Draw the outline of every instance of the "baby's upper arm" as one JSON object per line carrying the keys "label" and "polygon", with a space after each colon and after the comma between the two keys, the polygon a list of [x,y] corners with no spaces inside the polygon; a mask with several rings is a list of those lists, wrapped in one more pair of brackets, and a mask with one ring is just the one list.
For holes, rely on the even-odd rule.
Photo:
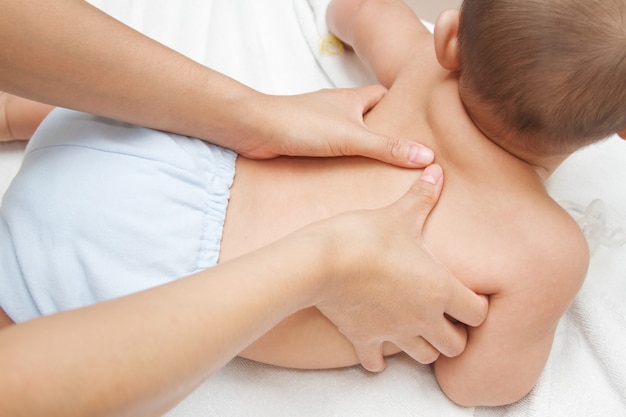
{"label": "baby's upper arm", "polygon": [[368,65],[380,83],[387,87],[391,86],[398,72],[409,57],[421,50],[418,45],[421,39],[429,43],[433,43],[429,33],[406,2],[399,0],[333,0],[328,8],[327,17],[328,26],[332,33],[344,42],[352,47],[363,62]]}
{"label": "baby's upper arm", "polygon": [[469,329],[467,349],[457,358],[440,357],[435,366],[435,372],[439,383],[444,391],[453,401],[466,406],[481,405],[500,405],[512,403],[522,398],[532,389],[545,365],[551,348],[555,330],[559,320],[570,304],[583,282],[588,265],[588,248],[578,228],[573,222],[567,221],[549,225],[532,249],[519,247],[519,254],[511,254],[512,261],[509,275],[505,280],[500,293],[490,297],[489,313],[484,323],[478,327]]}

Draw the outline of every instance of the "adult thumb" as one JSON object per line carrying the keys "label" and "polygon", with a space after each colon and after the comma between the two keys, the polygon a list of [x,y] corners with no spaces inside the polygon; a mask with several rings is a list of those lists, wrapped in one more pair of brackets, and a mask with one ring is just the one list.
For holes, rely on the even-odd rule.
{"label": "adult thumb", "polygon": [[421,168],[433,162],[434,154],[432,150],[422,145],[411,140],[397,137],[391,137],[380,135],[370,131],[368,135],[361,131],[357,141],[353,143],[354,147],[349,154],[356,154],[379,160],[386,163],[406,168]]}
{"label": "adult thumb", "polygon": [[420,232],[426,220],[426,219],[438,201],[443,187],[443,171],[440,165],[436,164],[432,164],[425,168],[418,180],[415,181],[407,192],[397,203],[405,209],[409,210],[414,219],[416,219]]}

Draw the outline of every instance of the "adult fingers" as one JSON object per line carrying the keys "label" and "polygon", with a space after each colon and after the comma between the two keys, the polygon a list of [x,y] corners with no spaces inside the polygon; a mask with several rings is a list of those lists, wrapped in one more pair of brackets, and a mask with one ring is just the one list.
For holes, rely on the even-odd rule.
{"label": "adult fingers", "polygon": [[359,136],[352,143],[352,147],[347,153],[351,155],[360,155],[381,161],[389,164],[406,168],[421,168],[431,163],[434,159],[434,154],[432,150],[411,140],[393,137],[389,137],[381,135],[368,131],[364,127],[363,132],[359,132]]}
{"label": "adult fingers", "polygon": [[467,343],[467,330],[463,324],[454,324],[445,317],[443,315],[440,319],[441,324],[437,326],[433,323],[429,328],[425,330],[422,336],[432,347],[445,356],[449,357],[453,357],[457,356],[463,352]]}
{"label": "adult fingers", "polygon": [[354,346],[356,354],[362,366],[370,372],[382,372],[386,367],[386,362],[383,355],[382,343],[376,344],[361,344],[355,343]]}
{"label": "adult fingers", "polygon": [[487,315],[488,309],[488,299],[486,296],[478,295],[466,287],[459,281],[455,277],[450,280],[451,286],[451,297],[445,311],[448,315],[461,322],[474,327],[478,326],[483,323]]}
{"label": "adult fingers", "polygon": [[413,337],[415,338],[408,339],[401,342],[394,342],[397,346],[419,363],[428,364],[433,362],[438,359],[440,352],[422,337]]}
{"label": "adult fingers", "polygon": [[[386,163],[407,168],[421,168],[433,162],[434,154],[429,148],[407,139],[392,137],[376,134],[362,125],[355,133],[345,146],[347,147],[345,154],[366,156]],[[387,89],[380,85],[371,85],[352,89],[358,98],[361,116],[375,106],[385,94]]]}
{"label": "adult fingers", "polygon": [[443,172],[441,166],[434,164],[425,168],[419,179],[415,181],[405,195],[394,204],[411,213],[417,224],[420,233],[427,218],[433,208],[436,204],[440,196],[443,185]]}
{"label": "adult fingers", "polygon": [[370,86],[357,87],[353,89],[361,99],[361,114],[364,114],[376,105],[382,98],[386,94],[387,90],[384,86],[380,85],[368,85]]}

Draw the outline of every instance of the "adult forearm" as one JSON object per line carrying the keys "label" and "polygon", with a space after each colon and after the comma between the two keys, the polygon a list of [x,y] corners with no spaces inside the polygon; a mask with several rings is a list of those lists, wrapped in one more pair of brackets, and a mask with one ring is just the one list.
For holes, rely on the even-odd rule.
{"label": "adult forearm", "polygon": [[44,1],[40,0],[3,1],[0,17],[0,90],[55,105],[98,114],[146,126],[210,140],[227,146],[231,137],[236,137],[248,128],[242,124],[255,114],[248,109],[265,96],[223,75],[211,70],[144,36],[81,0]]}
{"label": "adult forearm", "polygon": [[258,92],[224,75],[210,69],[139,33],[81,0],[7,0],[0,7],[0,90],[41,102],[96,114],[144,126],[199,138],[232,149],[250,158],[271,158],[279,155],[308,156],[362,155],[408,168],[422,167],[433,160],[433,152],[408,139],[381,135],[366,129],[362,116],[383,97],[386,91],[382,86],[370,86],[352,89],[335,89],[291,96],[272,96]]}
{"label": "adult forearm", "polygon": [[466,341],[444,317],[448,315],[471,325],[479,325],[486,317],[486,302],[457,281],[425,252],[419,238],[425,220],[442,188],[441,167],[434,165],[425,170],[422,178],[396,203],[380,209],[349,212],[305,227],[273,244],[190,277],[139,293],[100,304],[11,326],[0,331],[0,416],[154,416],[167,410],[243,349],[295,311],[316,305],[354,345],[356,354],[367,369],[379,371],[384,368],[380,349],[384,341],[391,341],[419,361],[430,362],[439,354],[427,340],[443,340],[450,356],[461,352]]}
{"label": "adult forearm", "polygon": [[0,416],[152,416],[161,414],[174,405],[244,348],[288,315],[299,309],[310,305],[322,281],[313,265],[323,264],[319,245],[311,245],[307,238],[280,242],[259,251],[173,283],[137,294],[85,308],[38,319],[0,331],[0,390],[3,399],[0,403]]}

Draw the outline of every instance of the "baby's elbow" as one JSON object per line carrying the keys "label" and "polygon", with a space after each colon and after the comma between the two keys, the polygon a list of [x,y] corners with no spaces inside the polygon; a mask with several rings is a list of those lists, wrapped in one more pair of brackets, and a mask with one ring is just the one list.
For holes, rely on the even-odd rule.
{"label": "baby's elbow", "polygon": [[460,406],[465,407],[486,406],[491,407],[508,405],[517,402],[526,396],[533,388],[535,382],[524,381],[521,379],[495,380],[488,378],[478,378],[451,372],[438,371],[438,366],[435,366],[435,372],[438,384],[444,393],[451,401]]}
{"label": "baby's elbow", "polygon": [[466,389],[466,387],[459,389],[455,387],[441,387],[445,394],[451,401],[460,406],[465,407],[492,407],[510,405],[522,399],[529,393],[532,388],[528,389],[512,389],[504,390],[499,387],[483,387],[479,390],[474,388]]}

